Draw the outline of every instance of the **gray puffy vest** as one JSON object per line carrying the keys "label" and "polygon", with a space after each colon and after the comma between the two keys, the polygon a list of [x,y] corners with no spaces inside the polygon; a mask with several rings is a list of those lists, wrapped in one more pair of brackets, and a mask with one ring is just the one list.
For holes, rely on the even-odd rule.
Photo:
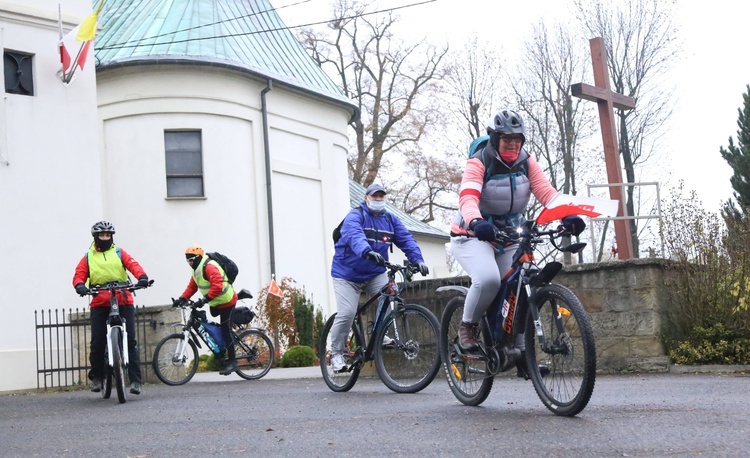
{"label": "gray puffy vest", "polygon": [[[479,203],[479,209],[484,219],[494,223],[499,227],[513,226],[518,227],[524,220],[523,213],[527,206],[531,196],[530,183],[527,172],[529,155],[523,148],[520,152],[518,158],[510,165],[501,160],[497,152],[491,146],[489,141],[483,148],[479,148],[471,157],[479,158],[485,166],[484,182]],[[463,221],[463,218],[459,210],[454,220],[461,228],[467,228],[468,222]]]}

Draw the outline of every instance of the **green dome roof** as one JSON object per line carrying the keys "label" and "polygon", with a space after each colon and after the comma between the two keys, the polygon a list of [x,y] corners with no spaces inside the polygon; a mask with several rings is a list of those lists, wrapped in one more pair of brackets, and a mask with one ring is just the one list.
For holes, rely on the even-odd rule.
{"label": "green dome roof", "polygon": [[95,41],[96,70],[114,67],[170,63],[188,63],[230,67],[316,94],[343,102],[354,108],[353,102],[346,98],[341,90],[313,60],[277,14],[268,0],[107,0],[98,19],[98,32]]}

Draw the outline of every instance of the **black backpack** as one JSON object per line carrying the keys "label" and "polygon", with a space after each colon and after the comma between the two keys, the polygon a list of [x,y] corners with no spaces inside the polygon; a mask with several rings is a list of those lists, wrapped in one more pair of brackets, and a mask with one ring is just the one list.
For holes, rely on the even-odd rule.
{"label": "black backpack", "polygon": [[[338,226],[333,230],[332,236],[334,243],[334,244],[338,242],[342,236],[341,232],[341,228],[345,219],[346,218],[342,219]],[[364,217],[363,212],[361,207],[357,207],[357,208],[360,212],[360,216]]]}
{"label": "black backpack", "polygon": [[[210,260],[214,260],[220,265],[227,277],[230,284],[233,284],[239,272],[238,267],[236,263],[226,256],[218,252],[208,252],[206,254]],[[207,262],[204,266],[203,276],[206,277],[205,271]]]}

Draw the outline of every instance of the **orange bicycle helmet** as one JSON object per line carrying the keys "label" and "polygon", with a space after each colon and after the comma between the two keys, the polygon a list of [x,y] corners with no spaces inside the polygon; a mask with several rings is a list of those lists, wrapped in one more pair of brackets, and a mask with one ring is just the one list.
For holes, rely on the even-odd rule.
{"label": "orange bicycle helmet", "polygon": [[191,255],[204,256],[204,251],[201,246],[195,245],[190,245],[185,251],[185,255]]}

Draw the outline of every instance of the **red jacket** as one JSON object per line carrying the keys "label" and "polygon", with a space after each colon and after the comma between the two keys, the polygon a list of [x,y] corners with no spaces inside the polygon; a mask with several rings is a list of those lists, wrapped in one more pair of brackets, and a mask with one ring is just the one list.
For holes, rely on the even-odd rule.
{"label": "red jacket", "polygon": [[[217,267],[210,263],[206,264],[205,272],[207,279],[211,285],[207,295],[210,298],[215,298],[220,295],[223,289],[223,276]],[[182,298],[189,299],[198,291],[198,287],[191,275],[188,285],[185,290],[181,295]],[[228,302],[224,304],[217,305],[214,309],[221,309],[235,305],[238,299],[236,292],[235,292],[232,299]]]}
{"label": "red jacket", "polygon": [[[138,262],[122,248],[120,248],[121,258],[124,267],[137,279],[143,276],[147,275]],[[86,283],[90,276],[87,255],[84,255],[76,267],[73,279],[73,286],[82,283]],[[109,307],[111,294],[107,291],[103,291],[95,296],[91,296],[90,307]],[[119,305],[133,305],[133,296],[131,292],[125,291],[117,291]]]}

